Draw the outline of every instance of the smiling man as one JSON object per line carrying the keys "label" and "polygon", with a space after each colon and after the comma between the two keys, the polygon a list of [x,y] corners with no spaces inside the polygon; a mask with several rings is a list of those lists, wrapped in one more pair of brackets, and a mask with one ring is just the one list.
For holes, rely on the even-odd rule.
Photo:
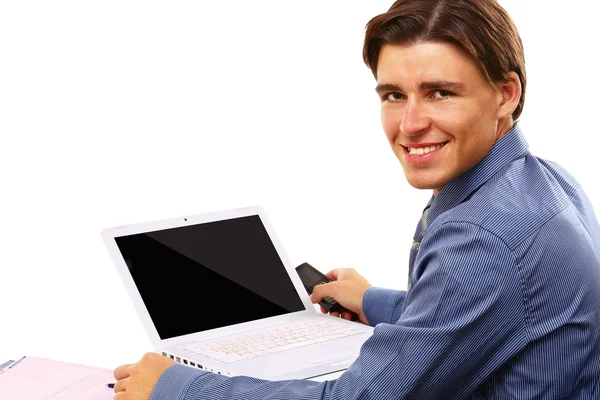
{"label": "smiling man", "polygon": [[150,353],[137,363],[116,368],[115,399],[366,399],[593,399],[600,397],[600,229],[588,198],[572,176],[556,164],[531,155],[523,133],[516,122],[523,109],[526,80],[523,46],[510,16],[493,0],[399,0],[385,13],[372,19],[367,26],[363,55],[376,80],[384,132],[412,187],[433,191],[417,227],[409,259],[409,283],[407,291],[373,287],[353,269],[338,269],[327,273],[334,282],[316,287],[311,298],[315,304],[329,295],[350,311],[341,315],[375,326],[373,336],[365,342],[355,363],[336,380],[321,382],[295,380],[274,382],[244,377],[226,377],[175,364],[165,357]]}

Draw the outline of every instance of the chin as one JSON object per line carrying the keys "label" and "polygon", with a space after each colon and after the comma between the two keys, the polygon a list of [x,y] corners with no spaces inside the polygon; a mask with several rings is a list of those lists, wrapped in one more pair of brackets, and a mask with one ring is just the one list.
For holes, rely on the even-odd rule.
{"label": "chin", "polygon": [[409,184],[413,187],[417,189],[424,190],[436,190],[444,186],[446,184],[440,182],[436,180],[422,179],[418,179],[407,177],[407,180]]}
{"label": "chin", "polygon": [[423,190],[427,190],[434,189],[434,186],[429,185],[421,183],[414,183],[409,181],[409,184],[413,187],[417,189]]}

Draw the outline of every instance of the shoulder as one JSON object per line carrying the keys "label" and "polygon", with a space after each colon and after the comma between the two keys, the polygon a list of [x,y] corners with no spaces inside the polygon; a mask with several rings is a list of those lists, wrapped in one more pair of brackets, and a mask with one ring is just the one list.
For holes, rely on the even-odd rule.
{"label": "shoulder", "polygon": [[[440,215],[431,226],[432,230],[450,224],[471,224],[496,236],[512,249],[540,230],[551,220],[560,218],[560,214],[571,206],[584,203],[580,197],[584,196],[578,183],[567,171],[555,163],[529,155],[525,158],[512,163],[491,178],[467,201]],[[566,224],[571,223],[565,219]]]}

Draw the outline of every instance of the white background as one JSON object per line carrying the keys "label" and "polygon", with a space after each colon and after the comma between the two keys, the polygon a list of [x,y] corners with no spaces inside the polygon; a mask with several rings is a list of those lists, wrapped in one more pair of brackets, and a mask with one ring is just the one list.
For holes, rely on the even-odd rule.
{"label": "white background", "polygon": [[[309,262],[324,271],[339,267],[355,267],[375,285],[405,289],[409,245],[421,210],[431,193],[410,188],[381,130],[374,78],[361,60],[364,26],[371,17],[386,10],[393,1],[306,0],[301,2],[267,0],[243,1],[24,1],[0,2],[0,359],[33,355],[112,368],[122,363],[133,362],[152,349],[100,237],[100,228],[256,204],[264,205],[293,263]],[[559,162],[575,175],[600,210],[597,151],[600,82],[596,57],[599,37],[594,0],[572,0],[568,2],[502,0],[518,25],[525,45],[529,83],[521,123],[533,154]],[[203,307],[213,306],[208,292],[195,313],[201,319]]]}

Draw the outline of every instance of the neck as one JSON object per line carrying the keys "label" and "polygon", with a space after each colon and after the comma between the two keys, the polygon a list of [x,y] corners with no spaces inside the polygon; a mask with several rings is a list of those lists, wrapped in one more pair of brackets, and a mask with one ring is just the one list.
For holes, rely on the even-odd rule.
{"label": "neck", "polygon": [[[498,123],[496,131],[496,141],[500,139],[502,137],[508,132],[512,129],[515,123],[512,118],[512,116],[508,116],[508,117],[502,119],[498,121]],[[441,189],[433,189],[433,196],[435,197],[439,193]]]}
{"label": "neck", "polygon": [[498,121],[498,123],[496,131],[496,141],[499,139],[512,129],[515,123],[512,118],[512,116],[510,116]]}

